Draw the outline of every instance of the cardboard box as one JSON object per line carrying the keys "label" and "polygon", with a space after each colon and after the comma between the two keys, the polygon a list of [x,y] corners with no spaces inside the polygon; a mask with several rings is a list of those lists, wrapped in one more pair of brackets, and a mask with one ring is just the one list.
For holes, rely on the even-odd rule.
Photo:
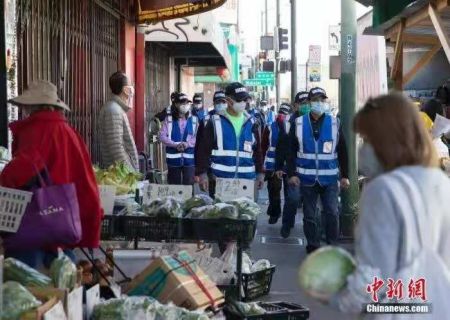
{"label": "cardboard box", "polygon": [[208,277],[197,265],[192,257],[185,251],[181,251],[177,255],[160,257],[154,261],[131,282],[126,289],[126,294],[133,296],[149,296],[153,297],[163,304],[172,302],[176,305],[190,310],[201,309],[214,308],[224,303],[224,296],[214,283]]}

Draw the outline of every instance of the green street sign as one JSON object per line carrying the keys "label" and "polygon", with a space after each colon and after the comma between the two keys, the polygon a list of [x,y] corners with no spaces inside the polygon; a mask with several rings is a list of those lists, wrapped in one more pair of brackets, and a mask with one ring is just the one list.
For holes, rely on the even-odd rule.
{"label": "green street sign", "polygon": [[256,72],[256,79],[269,79],[273,80],[275,79],[275,75],[274,72],[260,71],[262,72]]}
{"label": "green street sign", "polygon": [[274,79],[247,79],[242,81],[245,86],[274,86]]}

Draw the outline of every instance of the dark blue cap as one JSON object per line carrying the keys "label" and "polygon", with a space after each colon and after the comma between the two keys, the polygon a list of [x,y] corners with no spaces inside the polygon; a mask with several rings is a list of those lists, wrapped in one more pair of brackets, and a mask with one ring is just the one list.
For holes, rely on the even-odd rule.
{"label": "dark blue cap", "polygon": [[234,82],[227,86],[225,92],[226,95],[236,101],[243,101],[251,97],[248,92],[245,86],[238,82]]}

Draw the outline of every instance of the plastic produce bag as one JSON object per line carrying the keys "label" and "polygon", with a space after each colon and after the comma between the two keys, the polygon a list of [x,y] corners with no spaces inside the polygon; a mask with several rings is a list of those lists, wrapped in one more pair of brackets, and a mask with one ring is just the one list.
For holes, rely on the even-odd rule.
{"label": "plastic produce bag", "polygon": [[240,216],[246,215],[246,217],[242,220],[247,220],[249,215],[250,218],[251,216],[251,220],[255,220],[257,217],[261,212],[261,210],[258,204],[248,198],[244,197],[242,197],[229,202],[227,203],[229,203],[236,206],[238,210]]}
{"label": "plastic produce bag", "polygon": [[243,273],[247,274],[252,273],[252,261],[248,255],[248,254],[244,252],[242,256],[242,273]]}
{"label": "plastic produce bag", "polygon": [[230,303],[229,308],[233,313],[247,317],[250,316],[262,315],[266,313],[266,310],[260,306],[255,302],[251,303],[247,303],[236,301],[234,301]]}
{"label": "plastic produce bag", "polygon": [[128,298],[115,299],[111,299],[103,302],[95,306],[93,311],[92,318],[94,320],[114,319],[131,320],[137,319],[152,320],[156,318],[156,311],[154,305],[156,301],[149,297],[126,297]]}
{"label": "plastic produce bag", "polygon": [[15,281],[21,284],[26,287],[48,287],[52,285],[52,279],[18,260],[12,258],[8,258],[4,260],[4,281]]}
{"label": "plastic produce bag", "polygon": [[193,208],[204,207],[202,206],[212,205],[215,201],[207,195],[203,194],[198,194],[185,201],[183,205],[183,209],[185,213],[189,213]]}
{"label": "plastic produce bag", "polygon": [[52,262],[50,269],[50,275],[53,281],[53,285],[57,288],[62,289],[67,289],[72,290],[75,286],[77,278],[77,269],[75,264],[64,254],[60,254],[60,256]]}
{"label": "plastic produce bag", "polygon": [[223,218],[233,219],[237,219],[238,217],[238,211],[236,207],[234,205],[225,203],[218,203],[213,206],[216,208],[218,217]]}
{"label": "plastic produce bag", "polygon": [[190,217],[194,218],[211,217],[217,217],[217,211],[215,207],[216,206],[210,205],[205,205],[207,206],[197,207],[190,210]]}
{"label": "plastic produce bag", "polygon": [[17,282],[12,281],[8,281],[3,284],[3,311],[1,315],[1,320],[14,320],[19,319],[22,314],[28,311],[41,305],[42,303],[38,300],[23,286]]}
{"label": "plastic produce bag", "polygon": [[271,264],[269,260],[265,259],[260,259],[252,265],[251,270],[252,274],[254,272],[265,270],[270,268],[271,266]]}
{"label": "plastic produce bag", "polygon": [[150,203],[149,205],[144,207],[144,213],[150,216],[181,218],[183,215],[183,213],[180,202],[176,198],[172,197],[167,197],[163,199],[157,199]]}

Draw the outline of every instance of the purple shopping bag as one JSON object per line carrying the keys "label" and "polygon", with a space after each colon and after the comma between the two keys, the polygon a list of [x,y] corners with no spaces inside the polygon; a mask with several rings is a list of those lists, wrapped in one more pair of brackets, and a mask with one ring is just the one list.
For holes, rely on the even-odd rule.
{"label": "purple shopping bag", "polygon": [[8,251],[14,251],[43,249],[51,247],[76,245],[81,240],[82,234],[79,207],[75,184],[54,185],[51,181],[50,177],[46,168],[44,172],[46,175],[45,180],[39,172],[37,176],[41,186],[32,189],[33,194],[31,202],[28,205],[17,233],[3,237],[3,246]]}

